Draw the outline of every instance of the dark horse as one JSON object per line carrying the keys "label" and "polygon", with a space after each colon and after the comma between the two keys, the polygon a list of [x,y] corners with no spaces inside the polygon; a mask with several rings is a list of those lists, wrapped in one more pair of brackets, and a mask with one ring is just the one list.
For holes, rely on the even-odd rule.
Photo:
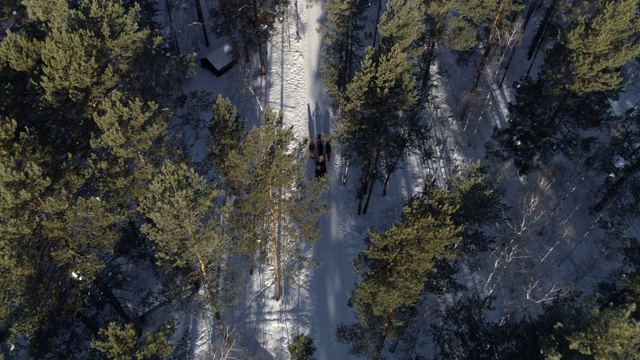
{"label": "dark horse", "polygon": [[316,141],[313,141],[312,137],[309,137],[309,154],[311,159],[316,160],[321,156],[326,156],[326,160],[330,162],[331,151],[331,147],[329,142],[325,142],[319,134]]}

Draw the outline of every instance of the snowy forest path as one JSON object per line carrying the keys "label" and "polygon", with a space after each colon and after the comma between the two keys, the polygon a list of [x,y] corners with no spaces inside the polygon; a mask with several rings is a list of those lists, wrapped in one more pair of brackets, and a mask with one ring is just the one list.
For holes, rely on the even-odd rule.
{"label": "snowy forest path", "polygon": [[[342,185],[338,178],[338,173],[335,165],[342,161],[335,151],[329,163],[327,177],[329,185],[329,190],[324,199],[329,207],[329,212],[320,219],[321,236],[314,246],[314,257],[322,265],[312,273],[310,291],[312,310],[310,334],[317,348],[315,359],[347,359],[347,347],[336,341],[334,333],[337,326],[344,322],[349,323],[353,317],[353,313],[347,305],[348,293],[356,279],[351,262],[357,253],[351,244],[347,243],[349,239],[362,239],[362,236],[344,236],[351,231],[350,220],[353,212],[346,208],[344,198],[350,196],[347,187]],[[320,134],[326,139],[332,129],[332,118],[330,112],[330,102],[320,81],[321,48],[322,40],[320,30],[325,13],[325,9],[320,1],[301,10],[306,12],[306,54],[307,58],[306,93],[310,115],[308,119],[313,122],[308,124],[309,135],[316,137]]]}

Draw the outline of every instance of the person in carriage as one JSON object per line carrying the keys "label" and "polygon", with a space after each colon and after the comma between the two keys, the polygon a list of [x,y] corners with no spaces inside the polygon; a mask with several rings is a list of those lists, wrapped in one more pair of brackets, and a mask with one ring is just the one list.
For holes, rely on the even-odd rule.
{"label": "person in carriage", "polygon": [[310,142],[309,146],[310,158],[315,161],[315,169],[316,177],[319,177],[325,175],[327,171],[326,168],[326,162],[330,161],[331,148],[330,143],[323,140],[321,135],[319,134],[315,142],[313,140],[311,137],[309,138]]}
{"label": "person in carriage", "polygon": [[319,158],[315,166],[315,173],[316,177],[320,177],[325,175],[327,173],[326,164],[324,157],[325,156],[319,156]]}

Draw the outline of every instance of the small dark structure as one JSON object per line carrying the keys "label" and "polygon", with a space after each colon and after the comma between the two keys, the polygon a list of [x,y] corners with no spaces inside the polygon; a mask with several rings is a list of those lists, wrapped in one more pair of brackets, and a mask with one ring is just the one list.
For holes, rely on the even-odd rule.
{"label": "small dark structure", "polygon": [[237,58],[231,55],[231,45],[224,45],[219,47],[211,53],[199,59],[201,67],[211,71],[215,75],[219,77],[235,66],[237,62]]}

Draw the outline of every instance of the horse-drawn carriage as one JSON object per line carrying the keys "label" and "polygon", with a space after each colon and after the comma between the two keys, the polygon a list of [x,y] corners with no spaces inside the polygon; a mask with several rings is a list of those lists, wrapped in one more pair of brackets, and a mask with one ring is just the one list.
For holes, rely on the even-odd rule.
{"label": "horse-drawn carriage", "polygon": [[331,153],[331,146],[329,142],[322,139],[320,133],[315,141],[309,136],[309,154],[311,159],[315,161],[315,174],[317,178],[323,176],[327,173],[326,166],[326,162],[330,161]]}

